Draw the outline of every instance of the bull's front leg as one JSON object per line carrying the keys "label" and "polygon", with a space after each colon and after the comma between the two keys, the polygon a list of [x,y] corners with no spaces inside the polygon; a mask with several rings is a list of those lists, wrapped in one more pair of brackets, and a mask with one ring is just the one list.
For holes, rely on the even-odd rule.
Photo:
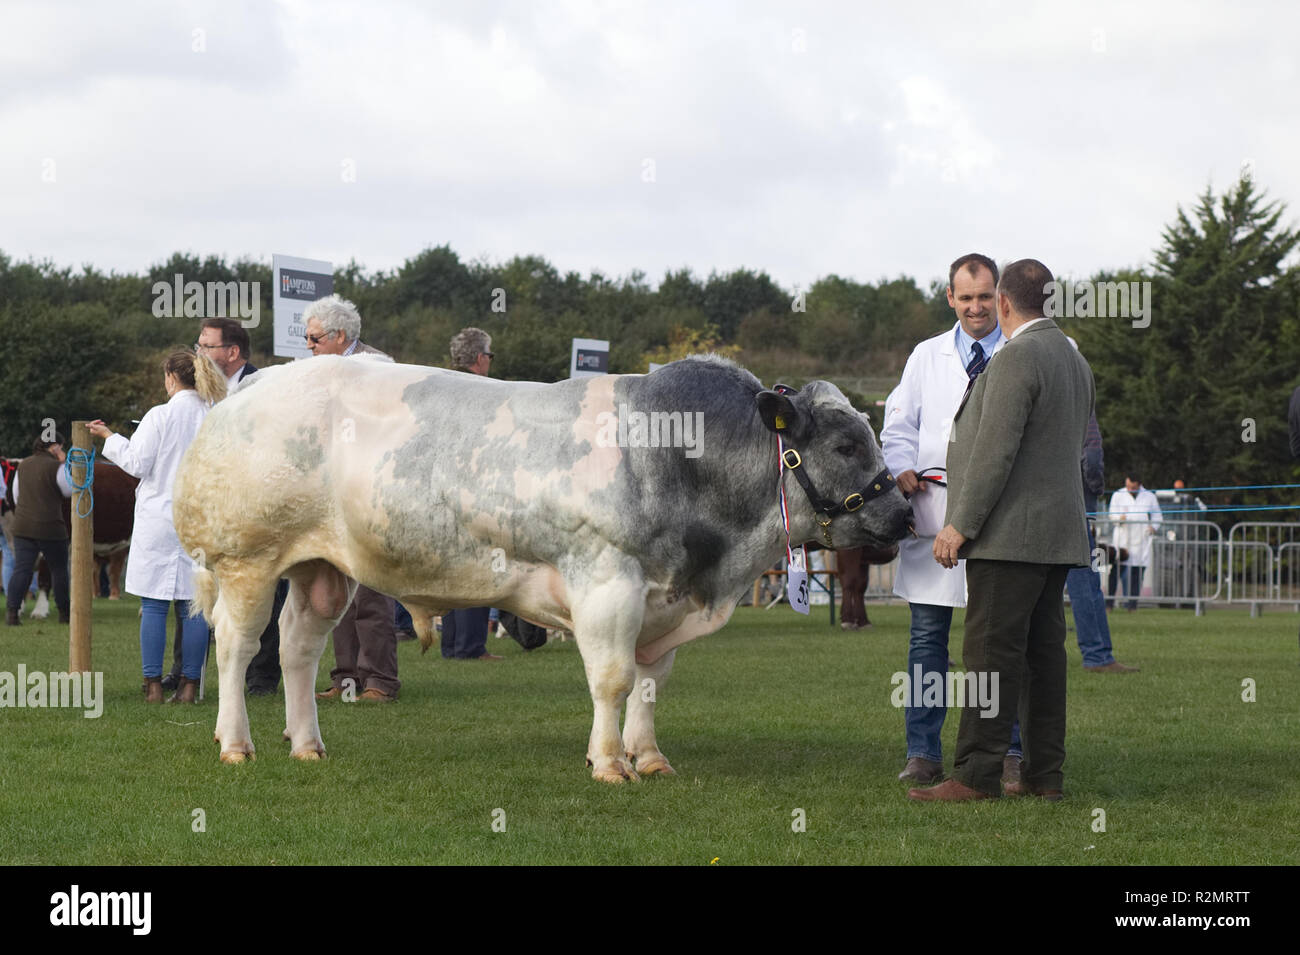
{"label": "bull's front leg", "polygon": [[589,588],[573,606],[574,633],[583,660],[594,708],[594,716],[587,754],[593,778],[613,784],[639,778],[625,752],[619,724],[623,704],[632,690],[636,676],[635,645],[644,613],[644,590],[638,579],[612,581]]}
{"label": "bull's front leg", "polygon": [[676,773],[657,746],[654,725],[654,713],[658,694],[662,692],[673,664],[675,653],[674,648],[653,664],[637,666],[634,687],[627,700],[623,738],[627,756],[635,760],[635,769],[641,775],[661,774],[672,775]]}

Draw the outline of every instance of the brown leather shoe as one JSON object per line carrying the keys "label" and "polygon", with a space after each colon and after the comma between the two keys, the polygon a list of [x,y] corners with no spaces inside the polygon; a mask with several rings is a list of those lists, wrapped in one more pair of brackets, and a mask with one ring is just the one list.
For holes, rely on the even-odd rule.
{"label": "brown leather shoe", "polygon": [[954,802],[984,800],[996,798],[991,794],[969,787],[955,779],[950,779],[938,785],[927,789],[910,789],[907,795],[909,799],[916,801],[933,801]]}
{"label": "brown leather shoe", "polygon": [[197,702],[197,698],[199,686],[199,681],[184,677],[181,677],[176,690],[167,700],[168,703],[187,703],[192,704]]}
{"label": "brown leather shoe", "polygon": [[1004,757],[1003,766],[1003,773],[1001,778],[1001,782],[1004,786],[1009,783],[1019,783],[1021,778],[1021,765],[1022,759],[1020,756],[1008,755]]}
{"label": "brown leather shoe", "polygon": [[913,781],[923,784],[937,783],[943,779],[943,769],[942,764],[919,757],[908,758],[903,771],[898,776],[899,781]]}
{"label": "brown leather shoe", "polygon": [[396,696],[387,693],[375,687],[370,687],[360,694],[356,699],[357,702],[391,703],[396,701]]}
{"label": "brown leather shoe", "polygon": [[161,704],[163,701],[163,690],[160,678],[146,678],[142,688],[145,694],[145,702],[148,704]]}
{"label": "brown leather shoe", "polygon": [[485,653],[477,657],[471,659],[479,661],[495,662],[504,660],[503,656],[493,654],[485,652]]}
{"label": "brown leather shoe", "polygon": [[341,688],[335,686],[325,691],[315,693],[317,700],[337,700],[341,698],[342,694]]}
{"label": "brown leather shoe", "polygon": [[1125,665],[1113,660],[1112,662],[1102,666],[1094,667],[1084,667],[1084,671],[1095,673],[1123,673],[1140,672],[1140,667]]}

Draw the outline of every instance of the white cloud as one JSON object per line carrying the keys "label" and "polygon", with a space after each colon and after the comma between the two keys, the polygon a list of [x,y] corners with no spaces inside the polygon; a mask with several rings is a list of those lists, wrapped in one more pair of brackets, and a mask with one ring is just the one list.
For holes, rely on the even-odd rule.
{"label": "white cloud", "polygon": [[[942,5],[881,10],[848,3],[630,4],[501,2],[437,7],[401,0],[250,3],[11,4],[0,40],[0,207],[5,211],[0,247],[7,255],[138,271],[178,250],[264,257],[277,250],[390,269],[430,244],[450,243],[464,258],[541,254],[562,270],[645,271],[655,280],[668,268],[761,268],[788,285],[832,272],[868,280],[908,273],[924,284],[961,251],[982,248],[999,259],[1031,254],[1074,274],[1146,262],[1178,204],[1191,205],[1207,183],[1222,190],[1249,156],[1269,195],[1295,204],[1300,195],[1299,140],[1288,93],[1297,72],[1289,40],[1300,17],[1291,7],[1269,6],[1264,30],[1249,6],[1110,3],[1086,8]],[[204,29],[205,52],[192,51],[194,29]],[[655,182],[641,178],[646,158],[655,161]],[[47,159],[55,161],[56,181],[42,181]],[[354,163],[356,182],[340,176],[343,161]]]}

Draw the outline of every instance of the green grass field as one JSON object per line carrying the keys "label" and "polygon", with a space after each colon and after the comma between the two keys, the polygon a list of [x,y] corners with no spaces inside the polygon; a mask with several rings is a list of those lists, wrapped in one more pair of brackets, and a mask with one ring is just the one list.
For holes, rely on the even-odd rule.
{"label": "green grass field", "polygon": [[[219,765],[212,731],[216,716],[214,662],[209,671],[214,694],[197,707],[145,707],[140,696],[137,601],[95,603],[94,667],[104,672],[106,704],[98,720],[74,710],[0,709],[0,859],[10,864],[421,864],[425,863],[732,864],[1293,864],[1300,856],[1300,684],[1295,615],[1151,610],[1112,616],[1118,658],[1142,666],[1141,674],[1100,676],[1083,672],[1071,633],[1066,801],[1011,800],[959,805],[911,805],[896,777],[905,755],[902,712],[890,704],[891,674],[905,667],[907,608],[871,606],[874,629],[850,635],[827,627],[824,607],[807,620],[787,609],[741,609],[724,631],[681,648],[673,675],[659,695],[658,736],[679,775],[615,787],[594,782],[582,762],[592,713],[576,644],[554,643],[526,655],[509,639],[489,642],[503,664],[458,663],[400,644],[401,701],[391,706],[322,704],[321,724],[330,759],[316,764],[294,762],[282,740],[283,697],[250,701],[256,762],[234,767]],[[0,671],[66,669],[67,628],[25,621],[20,629],[0,628]],[[957,719],[953,713],[943,735],[950,769]],[[1242,702],[1244,678],[1256,682],[1257,702]],[[791,831],[796,808],[805,811],[806,832]],[[207,831],[192,831],[195,809],[203,809]],[[325,686],[333,652],[327,649],[318,686]],[[1105,831],[1093,831],[1095,809],[1105,810]],[[505,832],[492,829],[497,809],[504,811]],[[959,659],[960,622],[954,624],[954,657]]]}

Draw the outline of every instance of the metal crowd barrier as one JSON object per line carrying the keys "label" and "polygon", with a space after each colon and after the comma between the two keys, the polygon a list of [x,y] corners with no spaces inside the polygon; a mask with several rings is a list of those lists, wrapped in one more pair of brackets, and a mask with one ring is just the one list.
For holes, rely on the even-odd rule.
{"label": "metal crowd barrier", "polygon": [[1252,617],[1258,615],[1261,604],[1293,604],[1300,607],[1300,524],[1280,522],[1242,522],[1230,528],[1227,547],[1229,564],[1228,585],[1228,602],[1249,603]]}
{"label": "metal crowd barrier", "polygon": [[[1131,599],[1145,605],[1169,605],[1193,608],[1197,616],[1204,614],[1209,603],[1249,604],[1252,617],[1258,615],[1263,604],[1292,604],[1300,612],[1300,523],[1270,522],[1241,522],[1232,526],[1225,541],[1223,529],[1211,520],[1164,519],[1153,534],[1150,562],[1143,576],[1143,594],[1126,598],[1120,585],[1113,598],[1118,604]],[[1104,595],[1110,600],[1109,577],[1121,571],[1108,560],[1107,546],[1113,542],[1113,524],[1103,515],[1095,520],[1097,566]],[[897,559],[887,565],[872,565],[865,597],[869,600],[895,599],[893,591],[898,565]],[[834,572],[817,571],[812,575],[816,587],[830,592],[832,623],[834,619]],[[755,583],[755,603],[759,605],[758,587]],[[768,571],[775,578],[784,571]],[[816,579],[824,574],[826,583]]]}
{"label": "metal crowd barrier", "polygon": [[[1168,604],[1193,607],[1197,615],[1203,615],[1207,603],[1221,599],[1226,566],[1223,533],[1217,524],[1204,520],[1164,519],[1152,536],[1150,562],[1143,576],[1141,596],[1124,597],[1122,583],[1117,587],[1114,599],[1118,602],[1134,600],[1141,604]],[[1107,546],[1113,542],[1115,524],[1105,517],[1097,517],[1095,526],[1103,593],[1110,599],[1109,582],[1110,575],[1121,573],[1123,569],[1109,562]]]}

